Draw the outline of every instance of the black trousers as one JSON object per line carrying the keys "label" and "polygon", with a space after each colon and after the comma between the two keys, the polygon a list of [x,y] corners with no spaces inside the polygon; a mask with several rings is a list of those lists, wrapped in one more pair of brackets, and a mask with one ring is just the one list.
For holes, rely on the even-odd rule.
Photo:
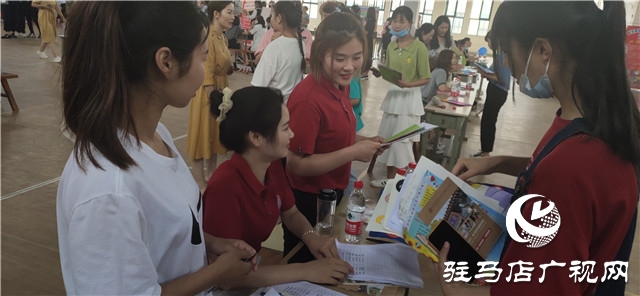
{"label": "black trousers", "polygon": [[[317,217],[317,193],[310,193],[292,189],[294,194],[296,207],[305,216],[312,226],[315,226]],[[295,247],[300,240],[296,235],[289,231],[287,227],[283,223],[284,251],[285,256]],[[305,244],[287,263],[302,263],[314,260],[315,258]],[[344,193],[343,190],[336,190],[337,196],[337,200],[336,204],[339,204],[342,199]]]}
{"label": "black trousers", "polygon": [[20,31],[20,17],[22,16],[21,9],[21,5],[19,1],[7,1],[7,3],[2,5],[2,17],[4,21],[4,31],[11,32],[24,32],[24,17],[22,17],[22,31]]}
{"label": "black trousers", "polygon": [[482,116],[481,121],[481,152],[492,152],[494,146],[496,130],[496,124],[499,112],[501,108],[507,100],[508,93],[494,84],[490,82],[487,87],[487,94]]}

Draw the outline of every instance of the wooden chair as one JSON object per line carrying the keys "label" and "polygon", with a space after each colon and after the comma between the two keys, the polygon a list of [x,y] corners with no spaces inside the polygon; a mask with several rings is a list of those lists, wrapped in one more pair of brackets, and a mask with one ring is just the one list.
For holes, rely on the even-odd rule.
{"label": "wooden chair", "polygon": [[2,72],[1,75],[1,83],[4,91],[5,92],[0,95],[8,98],[12,111],[16,112],[20,110],[19,109],[12,92],[8,82],[8,79],[18,78],[19,76],[16,74],[6,72]]}

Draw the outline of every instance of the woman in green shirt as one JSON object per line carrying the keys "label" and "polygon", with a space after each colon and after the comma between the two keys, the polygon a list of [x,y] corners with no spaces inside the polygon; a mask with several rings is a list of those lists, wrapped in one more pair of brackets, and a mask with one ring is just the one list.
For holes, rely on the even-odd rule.
{"label": "woman in green shirt", "polygon": [[[429,58],[426,46],[419,40],[409,33],[413,19],[413,11],[406,6],[400,6],[393,12],[390,32],[398,38],[389,44],[387,51],[387,67],[402,73],[402,79],[395,80],[395,84],[390,86],[385,98],[380,107],[384,111],[378,135],[386,139],[412,125],[420,122],[420,116],[424,114],[420,86],[427,84],[430,78]],[[395,143],[379,157],[378,161],[387,164],[387,175],[382,179],[372,181],[371,185],[375,187],[385,187],[387,179],[395,176],[397,168],[406,166],[410,162],[414,162],[418,153],[417,144],[420,140],[419,135],[411,138]]]}

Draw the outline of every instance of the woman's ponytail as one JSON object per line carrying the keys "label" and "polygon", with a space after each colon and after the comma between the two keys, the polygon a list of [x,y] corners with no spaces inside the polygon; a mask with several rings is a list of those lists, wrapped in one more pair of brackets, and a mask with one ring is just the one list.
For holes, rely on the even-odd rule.
{"label": "woman's ponytail", "polygon": [[299,48],[302,56],[301,66],[301,70],[304,74],[306,71],[306,61],[304,49],[302,39],[302,30],[300,26],[297,31],[297,35]]}

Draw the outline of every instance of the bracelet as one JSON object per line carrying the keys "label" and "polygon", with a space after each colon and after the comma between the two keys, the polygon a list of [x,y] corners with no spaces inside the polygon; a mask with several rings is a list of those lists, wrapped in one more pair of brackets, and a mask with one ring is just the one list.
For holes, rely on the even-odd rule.
{"label": "bracelet", "polygon": [[308,230],[302,234],[300,238],[304,242],[307,236],[313,233],[315,233],[315,229],[311,229],[309,230]]}

